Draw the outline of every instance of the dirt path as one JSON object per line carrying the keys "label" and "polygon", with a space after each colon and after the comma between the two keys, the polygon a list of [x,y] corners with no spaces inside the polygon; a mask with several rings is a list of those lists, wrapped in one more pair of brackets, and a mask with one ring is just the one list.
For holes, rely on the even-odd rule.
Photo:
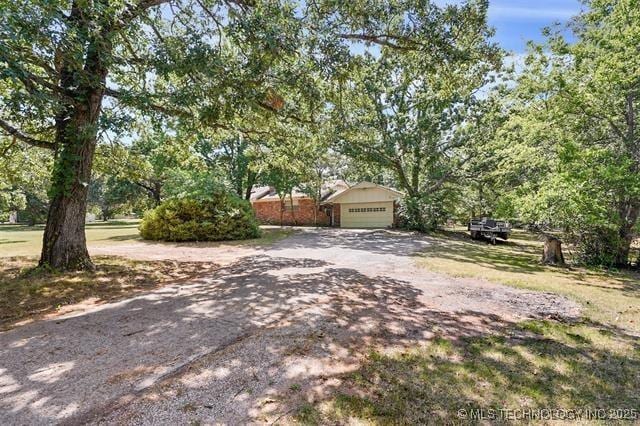
{"label": "dirt path", "polygon": [[[322,397],[340,384],[339,374],[356,368],[363,354],[372,346],[389,348],[416,344],[441,334],[456,337],[487,332],[500,332],[518,318],[579,314],[578,305],[554,295],[521,291],[481,281],[451,279],[416,268],[411,255],[429,244],[429,239],[408,234],[325,229],[300,232],[267,248],[241,250],[231,255],[222,247],[206,252],[206,260],[237,259],[212,275],[180,285],[167,286],[153,292],[79,313],[27,325],[0,334],[0,424],[101,423],[124,423],[143,424],[272,422],[287,417],[300,401]],[[198,251],[186,255],[199,256]]]}

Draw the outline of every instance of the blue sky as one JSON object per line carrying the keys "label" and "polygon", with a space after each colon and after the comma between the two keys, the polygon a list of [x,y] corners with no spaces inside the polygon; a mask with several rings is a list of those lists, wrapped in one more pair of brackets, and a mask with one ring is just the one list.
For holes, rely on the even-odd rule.
{"label": "blue sky", "polygon": [[504,48],[517,54],[525,51],[527,40],[542,41],[541,31],[543,27],[552,25],[557,22],[565,23],[573,16],[579,13],[583,6],[579,0],[490,0],[489,15],[489,22],[496,30],[495,40]]}
{"label": "blue sky", "polygon": [[[565,23],[573,16],[580,12],[583,6],[579,0],[490,0],[488,17],[490,25],[496,29],[496,41],[504,48],[516,54],[526,51],[526,44],[527,40],[542,41],[541,29],[556,23]],[[457,3],[461,0],[435,0],[437,4]]]}

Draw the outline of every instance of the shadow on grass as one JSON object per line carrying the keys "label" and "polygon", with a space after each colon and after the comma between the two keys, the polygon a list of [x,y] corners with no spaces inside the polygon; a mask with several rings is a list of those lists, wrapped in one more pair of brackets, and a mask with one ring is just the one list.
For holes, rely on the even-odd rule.
{"label": "shadow on grass", "polygon": [[248,239],[232,240],[194,241],[174,241],[152,240],[145,240],[138,234],[130,234],[122,236],[117,236],[106,238],[113,240],[135,240],[144,244],[153,245],[163,245],[169,247],[194,247],[207,248],[223,246],[251,246],[256,247],[267,246],[298,232],[291,229],[263,229],[261,237]]}
{"label": "shadow on grass", "polygon": [[91,222],[86,224],[85,226],[91,228],[107,227],[107,228],[130,227],[138,226],[140,222],[139,220],[124,221],[122,220],[111,220],[104,222]]}
{"label": "shadow on grass", "polygon": [[527,245],[518,244],[512,241],[504,241],[498,240],[496,246],[482,240],[473,240],[465,234],[458,232],[445,231],[441,233],[444,238],[436,238],[433,245],[426,251],[426,255],[460,262],[486,266],[507,272],[526,273],[533,273],[545,270],[545,266],[541,265],[538,260],[539,253],[536,253],[535,249]]}
{"label": "shadow on grass", "polygon": [[36,225],[32,226],[24,225],[4,224],[0,224],[0,232],[14,232],[37,231],[44,231],[44,225]]}
{"label": "shadow on grass", "polygon": [[320,420],[307,423],[321,423],[323,418],[338,422],[348,420],[367,420],[377,424],[425,424],[439,422],[478,423],[468,417],[472,410],[531,409],[634,409],[640,406],[640,347],[637,337],[618,331],[613,335],[607,326],[601,327],[597,324],[573,326],[543,321],[529,321],[520,324],[504,335],[491,335],[464,337],[456,341],[437,337],[422,348],[391,356],[373,352],[358,371],[348,375],[342,390],[336,394],[327,413],[313,412],[307,406],[301,416],[307,419]]}
{"label": "shadow on grass", "polygon": [[114,257],[98,256],[93,258],[96,267],[96,271],[58,272],[35,268],[37,262],[34,258],[18,257],[4,259],[0,269],[0,331],[21,320],[55,311],[61,307],[93,298],[96,303],[115,300],[140,291],[153,289],[163,284],[195,278],[218,268],[215,264],[202,262],[150,261],[137,261]]}
{"label": "shadow on grass", "polygon": [[0,244],[8,244],[21,243],[28,242],[25,240],[4,240],[0,239]]}
{"label": "shadow on grass", "polygon": [[[529,282],[533,275],[537,275],[537,279],[545,281],[549,284],[561,285],[559,279],[568,284],[592,287],[614,292],[622,291],[632,296],[640,296],[640,276],[637,272],[629,270],[602,270],[571,266],[559,267],[541,264],[542,243],[535,235],[521,231],[515,232],[514,240],[500,241],[494,246],[487,242],[472,240],[467,234],[457,231],[442,231],[434,239],[434,243],[421,254],[424,259],[436,261],[444,260],[453,272],[464,270],[464,263],[478,268],[477,274],[469,273],[473,276],[484,277],[484,271],[497,271],[505,274],[493,274],[499,278],[493,280],[508,284],[514,281]],[[474,271],[471,267],[466,271]]]}
{"label": "shadow on grass", "polygon": [[114,241],[125,241],[142,240],[140,235],[138,234],[140,233],[133,233],[135,234],[131,234],[117,235],[108,237],[98,240],[99,241],[105,240]]}

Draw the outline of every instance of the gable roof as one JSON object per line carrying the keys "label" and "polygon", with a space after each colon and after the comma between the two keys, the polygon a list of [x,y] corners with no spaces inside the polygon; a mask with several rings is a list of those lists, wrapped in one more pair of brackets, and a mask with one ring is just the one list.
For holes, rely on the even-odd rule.
{"label": "gable roof", "polygon": [[254,201],[262,198],[271,193],[272,189],[270,186],[254,186],[251,191],[250,197],[250,201]]}
{"label": "gable roof", "polygon": [[[260,187],[256,186],[252,188],[250,202],[277,201],[281,201],[274,187],[268,186],[262,186]],[[332,196],[347,190],[349,186],[344,180],[335,180],[334,181],[330,181],[323,184],[320,191],[321,202]],[[291,195],[293,199],[311,198],[308,194],[304,192],[299,188],[294,188]]]}
{"label": "gable roof", "polygon": [[381,191],[386,194],[386,197],[391,200],[395,200],[400,198],[405,195],[401,192],[396,190],[385,186],[380,185],[370,182],[363,181],[345,190],[338,193],[333,194],[324,201],[326,203],[331,203],[338,202],[345,197],[357,191],[376,190]]}

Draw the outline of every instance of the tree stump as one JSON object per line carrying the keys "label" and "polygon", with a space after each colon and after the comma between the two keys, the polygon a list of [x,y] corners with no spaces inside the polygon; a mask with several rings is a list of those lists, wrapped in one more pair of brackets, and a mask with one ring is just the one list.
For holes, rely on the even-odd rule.
{"label": "tree stump", "polygon": [[544,236],[545,238],[542,259],[542,264],[555,265],[565,265],[564,257],[562,251],[561,240],[551,235],[545,234]]}

